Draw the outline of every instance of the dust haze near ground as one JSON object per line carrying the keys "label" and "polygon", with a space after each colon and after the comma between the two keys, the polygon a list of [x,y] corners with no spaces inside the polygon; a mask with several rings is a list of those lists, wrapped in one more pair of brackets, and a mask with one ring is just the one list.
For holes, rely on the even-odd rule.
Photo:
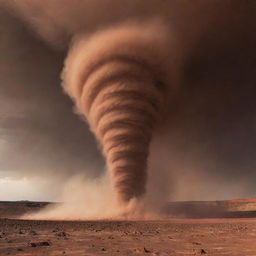
{"label": "dust haze near ground", "polygon": [[[232,197],[238,194],[255,194],[252,176],[255,164],[255,135],[255,106],[253,85],[255,80],[255,52],[254,48],[255,38],[253,34],[255,23],[254,15],[255,7],[253,3],[245,5],[240,1],[227,2],[219,1],[214,1],[210,4],[199,0],[197,5],[188,1],[181,2],[177,1],[157,3],[151,0],[146,6],[143,1],[127,2],[107,1],[101,2],[103,11],[98,10],[96,1],[76,1],[71,5],[67,4],[58,9],[58,1],[48,1],[43,3],[26,1],[18,3],[23,15],[42,37],[59,49],[67,49],[70,39],[76,34],[84,34],[89,38],[97,29],[104,30],[105,26],[114,27],[127,19],[134,18],[137,22],[146,17],[154,17],[160,14],[166,24],[170,26],[171,33],[175,40],[179,39],[179,46],[186,58],[181,57],[185,64],[181,70],[182,76],[180,92],[168,110],[170,113],[168,122],[162,130],[166,136],[161,136],[162,145],[166,152],[171,152],[164,157],[164,152],[153,148],[150,160],[156,170],[162,169],[167,171],[158,171],[157,178],[167,183],[165,187],[160,181],[153,186],[155,190],[167,191],[170,189],[174,198],[182,199],[189,196],[197,199],[215,196]],[[105,11],[110,2],[117,6],[109,12]],[[208,179],[208,185],[203,186],[204,194],[199,190],[197,184],[205,184]],[[220,183],[223,189],[219,196],[215,184],[219,189]],[[84,15],[85,9],[95,17]],[[47,12],[42,11],[49,5]],[[215,181],[211,189],[211,181]],[[166,197],[171,198],[168,194],[164,193]]]}

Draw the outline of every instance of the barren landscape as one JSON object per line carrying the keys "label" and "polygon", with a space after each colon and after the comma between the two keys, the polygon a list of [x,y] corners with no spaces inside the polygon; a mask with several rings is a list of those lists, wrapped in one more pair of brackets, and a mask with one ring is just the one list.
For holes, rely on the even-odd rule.
{"label": "barren landscape", "polygon": [[[210,202],[187,202],[171,203],[168,207],[170,213],[175,207],[176,215],[167,219],[157,220],[115,221],[108,220],[104,221],[50,221],[26,220],[16,219],[14,212],[23,213],[40,209],[48,203],[24,202],[1,202],[0,236],[0,256],[9,255],[39,255],[81,255],[85,256],[94,255],[163,255],[161,256],[174,255],[256,255],[256,218],[253,218],[256,212],[252,210],[255,201],[251,200],[248,201],[240,200],[238,201],[227,201],[211,202],[213,213],[214,206],[220,210],[215,213],[215,218],[209,218],[211,212],[201,212],[201,218],[181,218],[187,211],[187,216],[190,217],[198,211],[209,206]],[[7,209],[12,217],[8,218],[7,213]],[[235,205],[236,211],[232,210]]]}
{"label": "barren landscape", "polygon": [[256,64],[256,1],[154,0],[60,0],[6,0],[0,1],[0,151],[0,256],[12,255],[31,256],[126,256],[130,255],[169,256],[203,255],[208,256],[256,256],[256,196],[255,192],[256,168],[256,88],[255,84]]}

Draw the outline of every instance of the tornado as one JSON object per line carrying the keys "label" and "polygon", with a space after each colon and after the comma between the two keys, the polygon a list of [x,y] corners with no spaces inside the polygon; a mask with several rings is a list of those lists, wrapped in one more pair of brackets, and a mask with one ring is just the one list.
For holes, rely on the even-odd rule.
{"label": "tornado", "polygon": [[105,29],[97,32],[90,36],[81,34],[74,37],[72,45],[68,54],[62,76],[64,89],[75,102],[76,111],[85,117],[91,129],[98,141],[102,152],[106,160],[106,167],[110,174],[113,189],[119,203],[128,203],[132,198],[141,199],[146,192],[147,169],[147,161],[149,153],[149,147],[153,132],[158,123],[163,119],[166,106],[170,96],[170,87],[171,79],[166,75],[172,73],[167,69],[169,58],[169,34],[162,24],[132,25],[125,24],[120,26]]}

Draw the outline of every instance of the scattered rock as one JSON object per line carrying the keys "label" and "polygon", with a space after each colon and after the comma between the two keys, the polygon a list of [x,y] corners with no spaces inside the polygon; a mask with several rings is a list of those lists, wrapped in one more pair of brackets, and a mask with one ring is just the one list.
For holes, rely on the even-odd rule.
{"label": "scattered rock", "polygon": [[20,229],[18,233],[21,234],[25,234],[25,231],[21,230]]}
{"label": "scattered rock", "polygon": [[206,254],[207,252],[203,249],[201,249],[201,254]]}
{"label": "scattered rock", "polygon": [[61,237],[67,237],[68,235],[66,232],[62,231],[63,232],[59,232],[55,234],[56,236]]}
{"label": "scattered rock", "polygon": [[152,256],[168,256],[171,255],[164,252],[155,252],[157,253],[153,253]]}
{"label": "scattered rock", "polygon": [[17,251],[23,251],[23,249],[22,248],[18,248]]}
{"label": "scattered rock", "polygon": [[50,246],[51,245],[48,241],[45,241],[41,242],[31,242],[30,245],[31,247],[46,246]]}
{"label": "scattered rock", "polygon": [[198,242],[194,242],[192,244],[196,245],[200,245],[202,244]]}
{"label": "scattered rock", "polygon": [[29,233],[29,234],[34,236],[39,234],[35,231],[33,230],[32,229]]}
{"label": "scattered rock", "polygon": [[146,253],[150,253],[151,251],[145,247],[144,248],[144,252]]}
{"label": "scattered rock", "polygon": [[106,249],[104,247],[100,250],[105,251],[106,251]]}

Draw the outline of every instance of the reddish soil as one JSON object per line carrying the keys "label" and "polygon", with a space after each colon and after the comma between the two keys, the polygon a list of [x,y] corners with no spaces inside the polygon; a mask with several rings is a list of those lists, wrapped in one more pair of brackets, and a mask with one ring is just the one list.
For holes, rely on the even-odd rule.
{"label": "reddish soil", "polygon": [[0,255],[39,255],[71,255],[75,256],[82,255],[84,256],[95,255],[160,255],[164,256],[171,255],[239,255],[256,255],[256,220],[248,220],[238,221],[234,219],[228,221],[224,220],[210,220],[201,222],[190,220],[146,221],[99,221],[95,222],[91,221],[84,222],[42,221],[30,221],[1,219],[0,223],[1,230],[0,247]]}
{"label": "reddish soil", "polygon": [[107,255],[113,256],[118,255],[124,256],[129,255],[156,255],[160,256],[193,255],[230,255],[234,256],[239,255],[243,256],[256,255],[256,218],[250,218],[185,219],[173,219],[153,221],[45,221],[23,220],[0,218],[0,256],[9,255],[37,256],[66,255],[72,256]]}

